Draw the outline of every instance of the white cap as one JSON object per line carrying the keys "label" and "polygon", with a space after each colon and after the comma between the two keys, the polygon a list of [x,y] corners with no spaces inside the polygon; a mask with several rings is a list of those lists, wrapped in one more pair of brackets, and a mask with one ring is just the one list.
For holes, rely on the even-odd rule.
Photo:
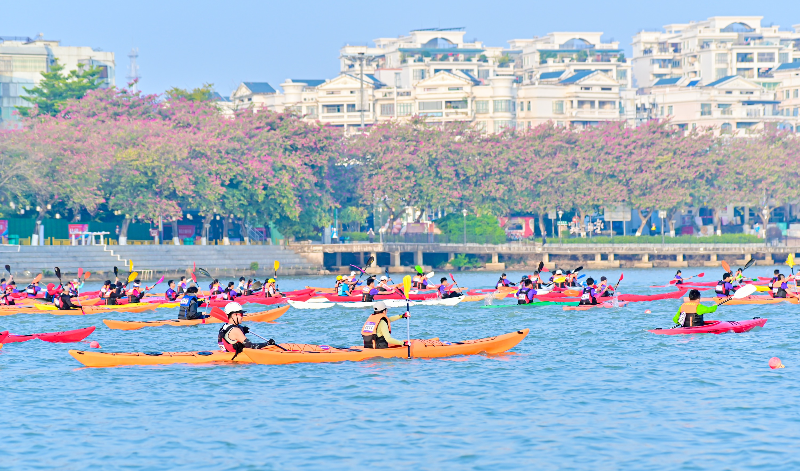
{"label": "white cap", "polygon": [[389,279],[385,276],[381,276],[380,280],[382,281],[386,281]]}
{"label": "white cap", "polygon": [[351,271],[350,274],[350,276],[355,276],[356,274],[356,272],[355,271]]}
{"label": "white cap", "polygon": [[380,312],[388,309],[386,305],[383,301],[379,301],[373,304],[374,313],[375,312]]}
{"label": "white cap", "polygon": [[563,274],[561,270],[559,270],[561,269],[557,270],[555,274],[558,275],[559,275]]}
{"label": "white cap", "polygon": [[242,306],[239,303],[235,302],[230,302],[225,306],[224,311],[226,315],[230,316],[231,314],[232,313],[237,312],[244,313]]}

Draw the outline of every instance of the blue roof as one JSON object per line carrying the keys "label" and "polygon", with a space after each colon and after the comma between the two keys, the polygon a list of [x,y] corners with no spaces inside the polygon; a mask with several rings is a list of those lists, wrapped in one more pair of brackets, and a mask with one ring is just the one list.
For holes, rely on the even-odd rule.
{"label": "blue roof", "polygon": [[774,70],[787,70],[800,69],[800,62],[793,62],[791,63],[784,63],[779,66]]}
{"label": "blue roof", "polygon": [[737,77],[738,76],[734,75],[732,76],[728,76],[724,77],[706,85],[708,87],[714,87],[730,80]]}
{"label": "blue roof", "polygon": [[365,74],[366,77],[372,81],[375,86],[379,88],[385,86],[385,84],[378,79],[378,78],[371,74]]}
{"label": "blue roof", "polygon": [[325,83],[325,80],[313,79],[289,79],[294,83],[304,83],[308,85],[310,87],[316,87]]}
{"label": "blue roof", "polygon": [[539,75],[539,79],[542,80],[557,79],[564,75],[565,71],[557,71],[555,72],[546,72],[542,73]]}
{"label": "blue roof", "polygon": [[458,72],[462,74],[472,81],[472,83],[476,85],[480,85],[481,81],[476,78],[470,71],[464,70],[458,70]]}
{"label": "blue roof", "polygon": [[581,71],[576,71],[576,73],[569,77],[565,79],[558,82],[564,84],[574,83],[596,72],[596,70],[579,70]]}
{"label": "blue roof", "polygon": [[212,91],[209,96],[211,101],[230,101],[229,97],[224,97],[216,91]]}
{"label": "blue roof", "polygon": [[252,93],[257,94],[261,93],[259,94],[275,93],[275,89],[266,82],[242,82]]}
{"label": "blue roof", "polygon": [[674,77],[672,78],[664,78],[660,79],[654,83],[654,86],[658,86],[673,85],[677,84],[678,81],[680,81],[681,77]]}
{"label": "blue roof", "polygon": [[697,84],[702,80],[698,79],[696,79],[691,81],[685,86],[689,87],[693,87],[697,86]]}
{"label": "blue roof", "polygon": [[747,101],[743,101],[742,104],[747,105],[758,105],[762,104],[769,105],[776,105],[781,103],[780,101],[766,100],[749,100]]}

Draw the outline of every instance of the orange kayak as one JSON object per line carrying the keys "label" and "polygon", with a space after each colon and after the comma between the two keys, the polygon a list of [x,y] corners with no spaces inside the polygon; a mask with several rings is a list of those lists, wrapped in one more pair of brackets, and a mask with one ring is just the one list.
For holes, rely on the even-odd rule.
{"label": "orange kayak", "polygon": [[69,354],[86,367],[112,367],[132,365],[158,365],[181,364],[202,364],[222,362],[227,363],[253,363],[246,355],[240,354],[233,360],[234,353],[218,351],[182,352],[146,352],[124,353],[108,353],[74,350],[69,350]]}
{"label": "orange kayak", "polygon": [[[150,321],[123,321],[104,319],[103,321],[105,325],[114,330],[137,330],[145,327],[174,326],[189,326],[205,324],[220,324],[221,321],[213,317],[203,319],[183,320],[174,319]],[[258,322],[266,322],[273,321],[283,315],[288,310],[290,306],[285,306],[272,310],[254,313],[249,313],[244,316],[243,321]]]}
{"label": "orange kayak", "polygon": [[[361,361],[374,358],[409,358],[409,347],[395,346],[384,349],[366,349],[361,346],[346,348],[339,348],[321,345],[281,344],[279,346],[270,346],[263,349],[245,349],[244,353],[255,363],[272,365],[298,363],[322,363],[348,361]],[[527,336],[529,328],[514,332],[494,337],[450,343],[441,341],[437,339],[427,340],[412,340],[410,350],[410,358],[437,358],[461,355],[472,355],[482,353],[501,353],[509,350],[514,347]]]}

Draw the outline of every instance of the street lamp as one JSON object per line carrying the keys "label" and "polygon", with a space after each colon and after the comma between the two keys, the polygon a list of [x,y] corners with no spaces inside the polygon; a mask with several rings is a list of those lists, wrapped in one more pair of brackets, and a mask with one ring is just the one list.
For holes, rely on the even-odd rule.
{"label": "street lamp", "polygon": [[769,212],[768,207],[765,206],[762,211],[764,225],[763,229],[764,233],[765,245],[768,245],[767,240],[767,229]]}
{"label": "street lamp", "polygon": [[558,213],[559,218],[558,223],[558,228],[559,244],[562,244],[561,235],[561,219],[563,215],[563,211],[559,210]]}
{"label": "street lamp", "polygon": [[659,216],[661,220],[661,230],[662,240],[662,244],[663,246],[665,242],[664,235],[664,220],[667,216],[667,212],[662,210],[659,211]]}
{"label": "street lamp", "polygon": [[464,209],[463,208],[462,212],[464,219],[464,230],[463,234],[464,240],[464,245],[468,244],[467,243],[466,221],[467,211],[468,210]]}

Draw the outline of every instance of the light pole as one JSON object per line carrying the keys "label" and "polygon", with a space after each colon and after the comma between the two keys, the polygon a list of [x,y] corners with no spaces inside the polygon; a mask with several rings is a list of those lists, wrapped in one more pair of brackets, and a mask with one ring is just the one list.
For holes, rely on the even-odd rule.
{"label": "light pole", "polygon": [[665,242],[664,235],[664,220],[667,216],[667,212],[662,210],[659,211],[659,216],[661,220],[661,230],[662,240],[662,244],[663,246]]}
{"label": "light pole", "polygon": [[373,56],[364,54],[366,52],[359,52],[356,54],[346,55],[340,56],[343,58],[358,62],[359,64],[360,84],[359,97],[357,102],[359,107],[360,115],[360,127],[363,132],[365,123],[364,110],[364,68],[365,62],[372,60]]}
{"label": "light pole", "polygon": [[468,244],[467,243],[466,221],[467,211],[468,210],[464,209],[463,208],[462,212],[464,219],[464,230],[463,234],[464,240],[464,245]]}
{"label": "light pole", "polygon": [[559,244],[562,244],[561,235],[561,219],[563,215],[563,211],[559,210],[558,213],[559,218],[558,223],[558,230]]}
{"label": "light pole", "polygon": [[764,232],[765,246],[768,245],[767,238],[767,229],[768,221],[767,219],[769,215],[769,211],[767,207],[765,206],[762,211],[764,226],[762,229]]}

